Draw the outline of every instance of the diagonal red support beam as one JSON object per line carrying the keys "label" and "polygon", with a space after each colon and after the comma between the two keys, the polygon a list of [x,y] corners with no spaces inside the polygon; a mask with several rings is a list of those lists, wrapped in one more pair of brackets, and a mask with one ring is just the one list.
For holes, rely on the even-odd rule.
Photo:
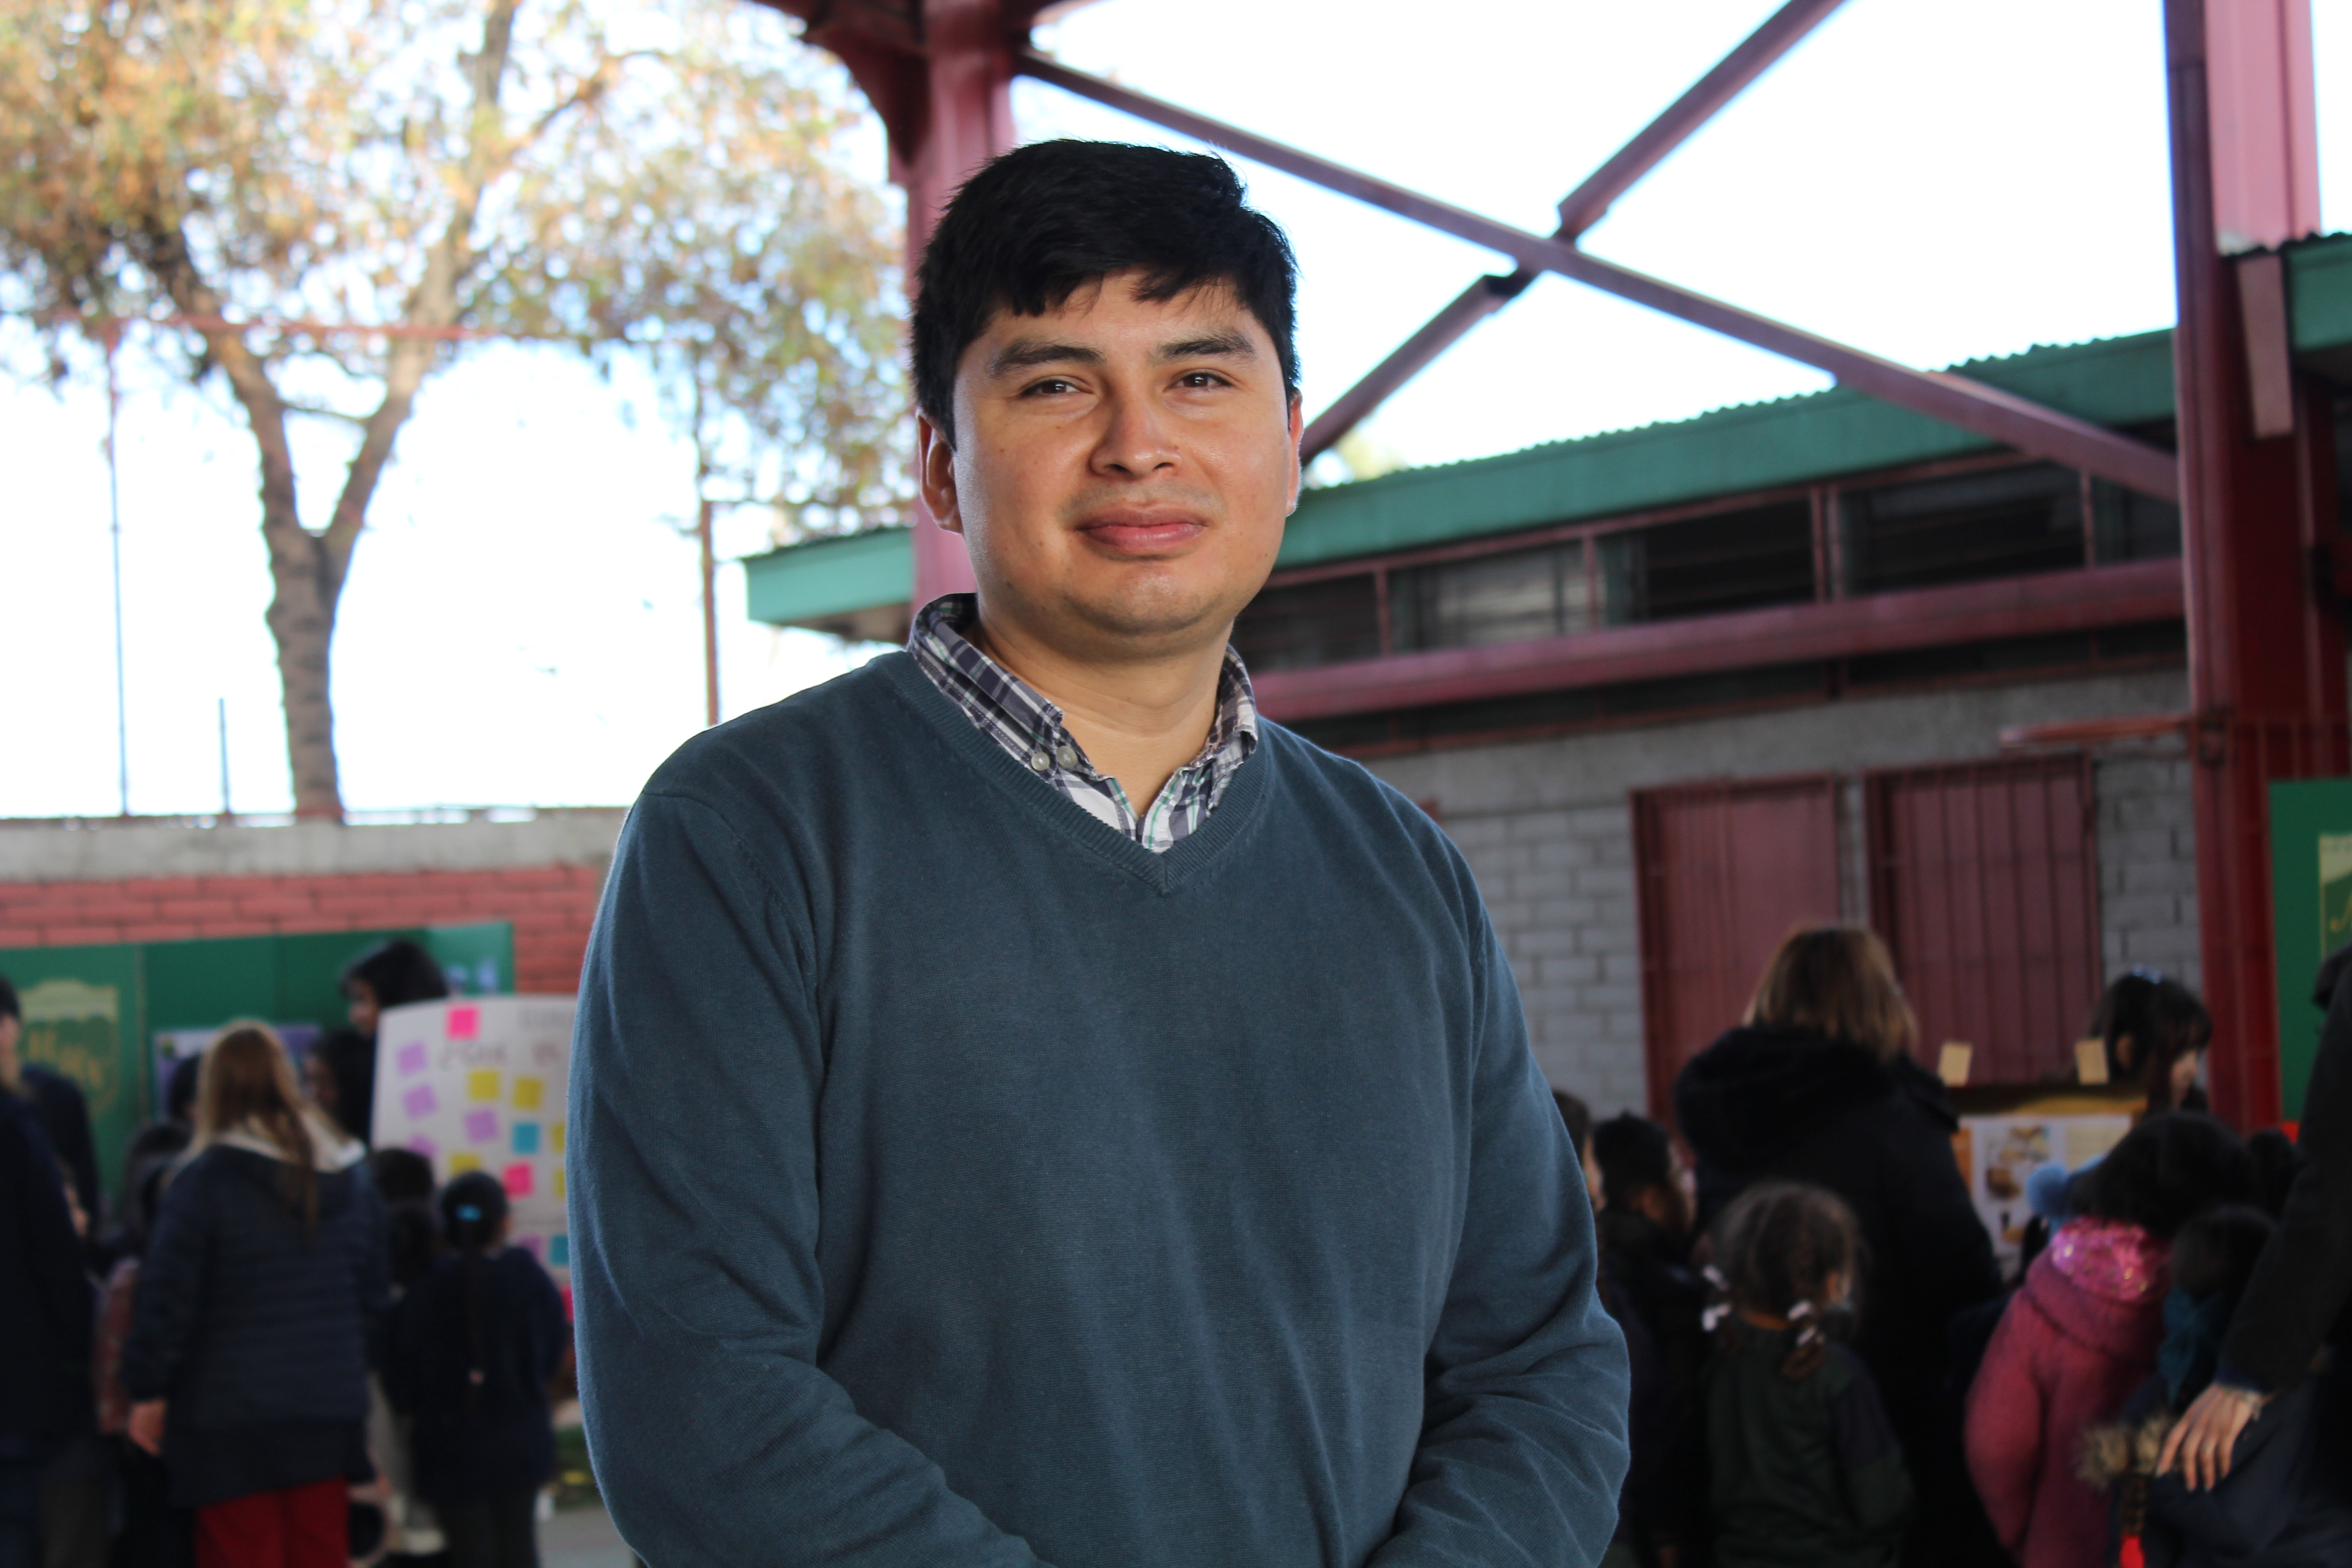
{"label": "diagonal red support beam", "polygon": [[[1559,203],[1560,224],[1553,237],[1571,241],[1600,221],[1612,203],[1843,4],[1843,0],[1790,0]],[[1301,458],[1310,461],[1333,445],[1472,328],[1524,291],[1538,273],[1523,266],[1509,275],[1480,278],[1316,417],[1302,435]]]}
{"label": "diagonal red support beam", "polygon": [[1825,371],[1844,385],[2040,458],[2068,465],[2158,499],[2178,501],[2179,484],[2176,459],[2157,447],[1956,374],[1917,370],[1586,254],[1566,241],[1538,236],[1062,65],[1030,49],[1015,56],[1018,71],[1506,255],[1524,267],[1554,272]]}

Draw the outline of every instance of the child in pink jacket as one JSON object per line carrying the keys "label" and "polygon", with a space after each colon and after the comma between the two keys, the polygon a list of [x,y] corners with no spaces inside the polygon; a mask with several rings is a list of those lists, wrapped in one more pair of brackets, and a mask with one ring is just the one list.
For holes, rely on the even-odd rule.
{"label": "child in pink jacket", "polygon": [[2236,1134],[2210,1116],[2170,1112],[2145,1120],[2105,1160],[2076,1176],[2070,1197],[2074,1214],[2034,1262],[2001,1319],[1967,1398],[1966,1444],[1969,1469],[1994,1530],[2022,1568],[2090,1568],[2107,1560],[2109,1531],[2105,1499],[2076,1477],[2078,1450],[2088,1427],[2112,1419],[2154,1366],[2168,1283],[2170,1237],[2197,1212],[2212,1203],[2246,1201],[2254,1190],[2252,1163]]}

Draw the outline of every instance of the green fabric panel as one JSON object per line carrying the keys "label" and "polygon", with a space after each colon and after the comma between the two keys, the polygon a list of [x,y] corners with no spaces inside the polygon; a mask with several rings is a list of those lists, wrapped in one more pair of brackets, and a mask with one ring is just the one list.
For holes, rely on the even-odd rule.
{"label": "green fabric panel", "polygon": [[2286,253],[2294,349],[2298,353],[2318,353],[2352,346],[2352,234],[2287,247]]}

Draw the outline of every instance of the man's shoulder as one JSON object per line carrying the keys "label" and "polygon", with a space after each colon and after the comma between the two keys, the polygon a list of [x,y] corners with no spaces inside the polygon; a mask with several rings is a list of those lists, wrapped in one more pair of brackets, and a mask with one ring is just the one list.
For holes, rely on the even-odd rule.
{"label": "man's shoulder", "polygon": [[1338,829],[1351,829],[1377,837],[1408,841],[1417,852],[1450,866],[1460,862],[1458,851],[1428,810],[1357,761],[1333,753],[1279,724],[1261,720],[1261,745],[1267,748],[1286,785],[1320,821]]}
{"label": "man's shoulder", "polygon": [[913,667],[907,654],[893,651],[844,674],[696,734],[675,750],[647,781],[645,793],[709,799],[754,781],[771,786],[802,775],[834,775],[890,741],[914,716],[895,666]]}

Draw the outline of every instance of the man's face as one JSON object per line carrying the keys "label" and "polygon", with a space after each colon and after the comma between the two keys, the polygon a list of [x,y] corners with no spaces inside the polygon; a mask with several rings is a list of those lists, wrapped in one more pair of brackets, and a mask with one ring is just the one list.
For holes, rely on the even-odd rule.
{"label": "man's face", "polygon": [[0,1088],[13,1089],[18,1080],[19,1068],[17,1047],[21,1026],[19,1019],[13,1016],[0,1015]]}
{"label": "man's face", "polygon": [[927,420],[920,429],[924,499],[942,524],[965,535],[982,595],[984,622],[1008,620],[1069,657],[1119,659],[1219,641],[1268,574],[1297,494],[1299,417],[1268,332],[1226,288],[1213,285],[1163,302],[1137,299],[1135,274],[1115,274],[1042,317],[1000,313],[961,358],[954,396],[958,446],[951,451]]}

